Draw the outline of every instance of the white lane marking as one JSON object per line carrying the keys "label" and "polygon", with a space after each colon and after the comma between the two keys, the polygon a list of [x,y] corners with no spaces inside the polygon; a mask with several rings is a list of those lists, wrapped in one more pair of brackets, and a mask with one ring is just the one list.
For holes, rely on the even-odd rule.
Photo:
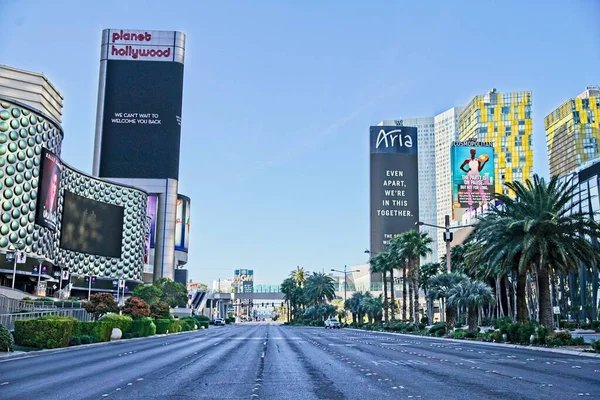
{"label": "white lane marking", "polygon": [[0,383],[0,386],[6,385],[10,383],[7,381],[5,382]]}
{"label": "white lane marking", "polygon": [[136,381],[142,381],[145,379],[143,378],[140,378],[136,379]]}

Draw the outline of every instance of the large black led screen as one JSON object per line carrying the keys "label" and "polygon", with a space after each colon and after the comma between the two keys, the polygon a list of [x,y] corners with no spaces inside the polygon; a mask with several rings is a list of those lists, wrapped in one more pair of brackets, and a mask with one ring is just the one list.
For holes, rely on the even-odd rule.
{"label": "large black led screen", "polygon": [[65,191],[64,197],[61,227],[60,247],[64,249],[84,253],[115,258],[121,258],[123,230],[124,208],[119,206],[97,201],[77,195],[71,192]]}
{"label": "large black led screen", "polygon": [[124,178],[178,179],[183,83],[183,64],[177,62],[108,60],[105,90],[100,163],[100,177]]}

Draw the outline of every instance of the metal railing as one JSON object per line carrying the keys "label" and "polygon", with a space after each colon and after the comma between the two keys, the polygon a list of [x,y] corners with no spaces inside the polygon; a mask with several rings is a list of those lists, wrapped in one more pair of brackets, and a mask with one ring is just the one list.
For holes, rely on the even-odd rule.
{"label": "metal railing", "polygon": [[55,309],[57,308],[54,302],[50,301],[47,302],[43,301],[34,301],[36,302],[13,299],[7,297],[3,295],[0,295],[0,313],[10,313],[22,311],[38,311],[42,310]]}
{"label": "metal railing", "polygon": [[82,321],[92,321],[94,316],[83,309],[56,309],[58,310],[46,311],[40,311],[27,313],[9,314],[0,314],[0,324],[10,330],[14,330],[15,321],[27,319],[31,319],[49,316],[61,316],[72,317]]}

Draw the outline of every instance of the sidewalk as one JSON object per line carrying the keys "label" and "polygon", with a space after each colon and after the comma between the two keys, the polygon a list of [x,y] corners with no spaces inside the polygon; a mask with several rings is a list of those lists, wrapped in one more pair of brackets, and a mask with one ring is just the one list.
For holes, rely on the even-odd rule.
{"label": "sidewalk", "polygon": [[413,339],[438,340],[464,344],[471,344],[511,348],[544,352],[596,358],[600,358],[600,353],[592,353],[584,352],[583,349],[575,350],[571,350],[559,347],[555,348],[551,348],[534,346],[529,346],[506,343],[496,343],[472,340],[458,339],[415,335],[381,331],[368,331],[360,329],[350,328],[345,328],[343,329],[361,332],[378,333],[382,334],[400,336]]}

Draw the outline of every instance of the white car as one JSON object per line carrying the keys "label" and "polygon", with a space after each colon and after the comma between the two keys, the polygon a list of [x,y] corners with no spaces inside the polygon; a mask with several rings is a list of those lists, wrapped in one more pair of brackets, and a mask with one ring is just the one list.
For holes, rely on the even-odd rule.
{"label": "white car", "polygon": [[325,328],[337,329],[341,328],[341,325],[339,321],[338,322],[335,318],[331,318],[325,321]]}
{"label": "white car", "polygon": [[214,323],[214,325],[226,325],[225,319],[223,318],[215,318]]}

